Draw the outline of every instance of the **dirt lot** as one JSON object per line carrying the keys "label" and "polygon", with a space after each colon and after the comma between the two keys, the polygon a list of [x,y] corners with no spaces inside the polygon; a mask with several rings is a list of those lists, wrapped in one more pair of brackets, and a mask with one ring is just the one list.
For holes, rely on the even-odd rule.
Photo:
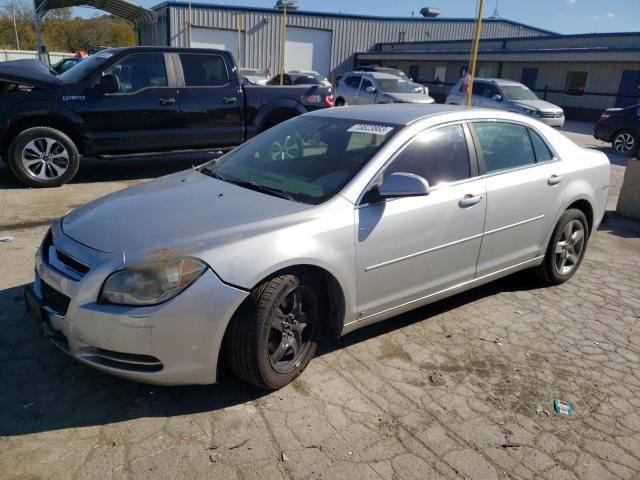
{"label": "dirt lot", "polygon": [[[70,209],[105,193],[203,161],[207,153],[104,162],[87,160],[75,182],[55,190],[24,190],[0,165],[0,234],[15,237],[12,243],[0,243],[0,464],[1,478],[260,478],[374,478],[391,479],[464,478],[637,479],[640,473],[640,224],[611,215],[592,238],[581,270],[567,285],[544,289],[524,273],[362,330],[337,341],[326,341],[302,378],[280,391],[268,394],[242,384],[225,371],[220,385],[201,387],[160,388],[118,380],[75,363],[38,335],[36,327],[25,315],[20,288],[32,280],[33,255],[49,223]],[[602,149],[610,155],[614,181],[609,208],[613,210],[627,159],[612,155],[608,147],[590,137],[590,125],[570,124],[570,137],[584,145]],[[571,400],[576,414],[571,418],[553,415],[553,399]]]}

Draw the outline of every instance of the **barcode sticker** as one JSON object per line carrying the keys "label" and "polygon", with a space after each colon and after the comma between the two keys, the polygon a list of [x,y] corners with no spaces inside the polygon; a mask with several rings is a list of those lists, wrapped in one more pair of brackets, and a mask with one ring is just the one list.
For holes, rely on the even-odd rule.
{"label": "barcode sticker", "polygon": [[354,133],[367,133],[377,135],[385,135],[392,131],[393,127],[383,125],[369,124],[355,124],[348,129],[347,132]]}

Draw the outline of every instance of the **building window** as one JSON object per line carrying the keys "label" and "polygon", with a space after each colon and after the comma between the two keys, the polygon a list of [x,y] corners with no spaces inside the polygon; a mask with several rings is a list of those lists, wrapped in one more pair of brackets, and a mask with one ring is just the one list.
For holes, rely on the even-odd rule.
{"label": "building window", "polygon": [[588,77],[588,71],[568,71],[565,84],[565,93],[569,95],[573,95],[580,96],[584,95],[587,81]]}
{"label": "building window", "polygon": [[446,83],[446,66],[436,66],[435,68],[434,79],[434,83]]}
{"label": "building window", "polygon": [[419,81],[420,79],[420,66],[418,65],[410,65],[409,68],[409,77],[414,81]]}

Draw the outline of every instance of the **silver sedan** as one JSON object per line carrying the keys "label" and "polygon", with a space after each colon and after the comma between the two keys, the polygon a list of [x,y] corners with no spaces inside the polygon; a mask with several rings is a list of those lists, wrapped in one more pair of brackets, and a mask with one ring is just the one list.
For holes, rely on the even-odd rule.
{"label": "silver sedan", "polygon": [[236,376],[267,390],[279,388],[295,379],[313,358],[320,335],[335,337],[520,270],[531,269],[547,284],[560,284],[573,276],[583,260],[590,234],[597,229],[604,213],[609,185],[609,163],[604,153],[580,148],[547,125],[514,113],[449,106],[404,105],[332,108],[300,116],[268,130],[218,160],[103,197],[73,211],[53,224],[36,255],[34,287],[25,290],[27,309],[57,345],[82,363],[121,377],[158,384],[207,384],[216,382],[222,353]]}

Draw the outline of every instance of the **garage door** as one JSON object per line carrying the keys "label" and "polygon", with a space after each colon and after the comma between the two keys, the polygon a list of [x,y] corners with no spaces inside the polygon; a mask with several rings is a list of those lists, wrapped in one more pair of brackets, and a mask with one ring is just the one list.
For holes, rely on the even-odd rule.
{"label": "garage door", "polygon": [[191,35],[191,47],[196,48],[210,48],[230,51],[236,60],[240,63],[244,54],[244,42],[241,35],[242,43],[240,53],[238,49],[238,32],[234,30],[215,29],[205,28],[192,28]]}
{"label": "garage door", "polygon": [[331,51],[332,35],[330,31],[313,29],[288,27],[286,33],[285,70],[314,70],[328,77],[330,70]]}

